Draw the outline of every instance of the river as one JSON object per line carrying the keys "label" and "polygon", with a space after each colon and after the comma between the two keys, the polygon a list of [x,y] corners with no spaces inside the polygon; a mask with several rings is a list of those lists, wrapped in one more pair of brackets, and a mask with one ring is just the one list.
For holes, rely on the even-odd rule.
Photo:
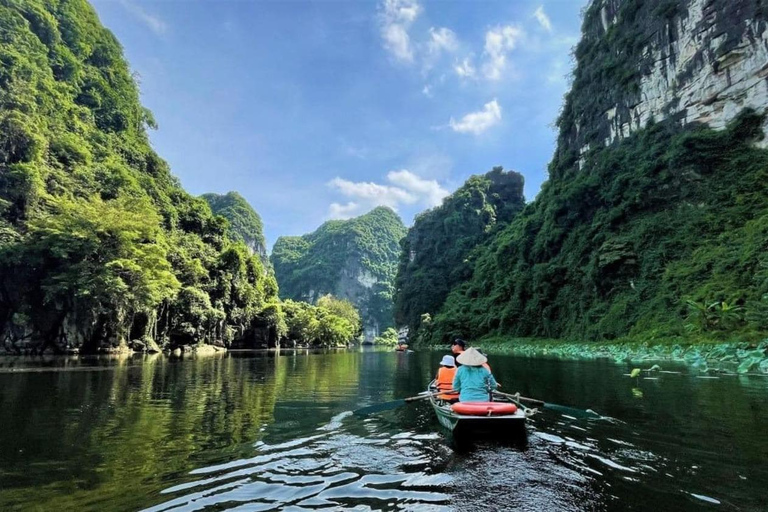
{"label": "river", "polygon": [[749,376],[702,377],[683,366],[660,362],[665,372],[635,379],[626,376],[632,367],[607,361],[568,361],[495,355],[489,360],[505,390],[599,412],[603,420],[576,419],[545,409],[529,421],[527,441],[521,444],[480,443],[462,448],[438,424],[428,404],[419,403],[365,417],[350,413],[359,407],[416,394],[424,388],[442,354],[438,352],[397,353],[388,351],[355,350],[322,352],[238,353],[184,360],[159,356],[122,358],[2,358],[0,362],[0,510],[238,510],[508,510],[768,510],[768,378]]}

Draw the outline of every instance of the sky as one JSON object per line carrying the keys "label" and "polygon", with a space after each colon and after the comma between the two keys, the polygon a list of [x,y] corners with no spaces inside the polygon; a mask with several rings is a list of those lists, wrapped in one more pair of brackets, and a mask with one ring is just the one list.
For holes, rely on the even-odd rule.
{"label": "sky", "polygon": [[261,214],[269,247],[280,236],[310,233],[326,220],[355,217],[381,204],[395,209],[408,226],[418,212],[434,207],[472,175],[484,173],[499,165],[524,174],[526,199],[533,200],[545,179],[556,136],[553,126],[569,84],[572,48],[578,41],[582,9],[588,0],[465,0],[446,1],[400,0],[357,1],[349,0],[92,0],[102,22],[118,37],[138,81],[144,105],[152,110],[160,128],[150,133],[152,144],[191,194],[237,190]]}

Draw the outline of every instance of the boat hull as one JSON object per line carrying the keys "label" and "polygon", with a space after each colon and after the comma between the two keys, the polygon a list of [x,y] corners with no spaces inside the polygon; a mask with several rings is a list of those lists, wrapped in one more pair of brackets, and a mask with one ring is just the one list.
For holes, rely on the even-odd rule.
{"label": "boat hull", "polygon": [[440,424],[455,435],[465,435],[470,434],[476,436],[511,437],[519,435],[525,428],[526,414],[524,408],[518,404],[518,409],[515,414],[491,416],[475,416],[458,414],[451,410],[450,405],[445,402],[430,396],[430,402]]}

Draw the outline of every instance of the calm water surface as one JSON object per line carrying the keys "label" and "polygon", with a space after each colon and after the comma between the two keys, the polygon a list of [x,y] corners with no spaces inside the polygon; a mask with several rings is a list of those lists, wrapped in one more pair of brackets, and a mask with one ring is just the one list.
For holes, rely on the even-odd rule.
{"label": "calm water surface", "polygon": [[768,378],[735,376],[705,379],[663,362],[664,370],[681,370],[683,374],[659,374],[657,380],[635,380],[623,375],[630,367],[607,362],[579,362],[492,356],[492,368],[505,390],[594,410],[612,419],[584,420],[544,411],[529,422],[527,442],[520,446],[487,443],[461,450],[439,425],[427,403],[413,405],[363,418],[350,413],[361,406],[416,394],[423,389],[442,354],[438,352],[408,353],[354,351],[350,352],[261,354],[237,353],[198,359],[175,360],[160,356],[119,359],[0,359],[0,510],[238,510],[504,510],[768,510]]}

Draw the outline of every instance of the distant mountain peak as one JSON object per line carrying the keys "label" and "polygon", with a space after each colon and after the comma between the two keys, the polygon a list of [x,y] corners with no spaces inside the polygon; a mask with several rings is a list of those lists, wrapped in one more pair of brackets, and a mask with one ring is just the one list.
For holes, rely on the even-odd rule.
{"label": "distant mountain peak", "polygon": [[392,291],[400,248],[399,242],[407,231],[398,215],[391,208],[380,206],[360,216],[346,220],[327,221],[314,232],[301,236],[279,237],[275,244],[271,258],[280,287],[280,297],[311,302],[328,293],[350,301],[360,310],[366,333],[371,337],[392,325]]}

